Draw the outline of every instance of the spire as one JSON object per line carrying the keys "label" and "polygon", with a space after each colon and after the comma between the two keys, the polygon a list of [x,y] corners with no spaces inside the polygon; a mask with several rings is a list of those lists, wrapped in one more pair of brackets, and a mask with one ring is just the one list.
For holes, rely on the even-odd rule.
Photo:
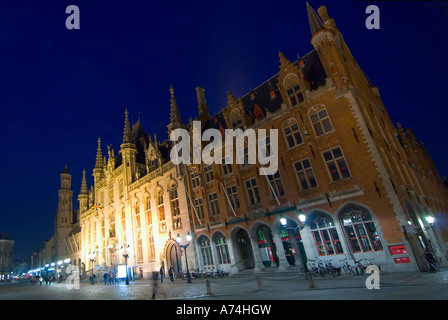
{"label": "spire", "polygon": [[310,27],[312,35],[323,29],[325,29],[323,22],[320,19],[314,10],[309,4],[310,3],[306,2],[307,8],[308,17],[310,25]]}
{"label": "spire", "polygon": [[204,122],[210,118],[209,109],[206,103],[205,94],[205,89],[201,87],[196,87],[198,105],[199,119]]}
{"label": "spire", "polygon": [[124,130],[123,139],[123,143],[128,143],[130,142],[131,132],[130,124],[128,116],[128,111],[126,107],[125,112],[125,121]]}
{"label": "spire", "polygon": [[170,124],[166,127],[168,127],[168,134],[170,134],[175,129],[183,127],[183,123],[174,93],[174,89],[172,85],[170,85],[171,101],[170,120]]}
{"label": "spire", "polygon": [[85,168],[83,171],[83,175],[82,179],[81,186],[80,194],[84,194],[87,195],[88,193],[88,191],[87,186],[85,172],[86,174]]}
{"label": "spire", "polygon": [[103,167],[103,157],[101,147],[101,141],[99,137],[98,140],[98,145],[97,152],[96,156],[95,169],[98,169]]}
{"label": "spire", "polygon": [[70,174],[69,169],[68,171],[68,167],[66,164],[62,173],[66,174]]}

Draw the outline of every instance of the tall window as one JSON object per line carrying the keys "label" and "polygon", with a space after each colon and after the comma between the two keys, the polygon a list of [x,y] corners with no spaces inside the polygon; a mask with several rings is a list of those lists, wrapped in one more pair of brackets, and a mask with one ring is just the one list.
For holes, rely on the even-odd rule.
{"label": "tall window", "polygon": [[370,214],[366,209],[360,206],[352,205],[345,207],[341,212],[340,217],[353,252],[357,252],[380,251],[384,249],[374,223]]}
{"label": "tall window", "polygon": [[194,199],[194,205],[196,213],[197,214],[199,219],[203,219],[204,217],[203,202],[202,198],[198,198]]}
{"label": "tall window", "polygon": [[198,240],[199,245],[202,258],[202,259],[204,266],[211,265],[213,265],[213,260],[211,248],[210,243],[210,239],[205,236],[201,236]]}
{"label": "tall window", "polygon": [[340,148],[337,147],[330,150],[323,152],[323,156],[328,168],[332,181],[337,181],[341,179],[345,179],[350,177],[350,173],[347,164]]}
{"label": "tall window", "polygon": [[283,187],[282,181],[278,169],[277,172],[273,175],[267,175],[270,185],[270,191],[275,193],[275,195],[277,198],[285,195],[285,191]]}
{"label": "tall window", "polygon": [[214,180],[213,169],[212,165],[204,165],[203,171],[204,171],[205,182],[207,183],[210,182]]}
{"label": "tall window", "polygon": [[139,203],[138,202],[135,206],[135,213],[136,227],[139,228],[141,227],[140,209]]}
{"label": "tall window", "polygon": [[150,197],[148,196],[145,202],[145,209],[146,219],[147,225],[152,225],[152,219],[151,208],[151,204]]}
{"label": "tall window", "polygon": [[223,175],[227,175],[232,173],[233,171],[231,163],[232,163],[232,158],[231,160],[230,156],[224,156],[223,161],[222,167],[222,171]]}
{"label": "tall window", "polygon": [[154,237],[152,233],[148,234],[148,252],[149,260],[155,260],[155,252]]}
{"label": "tall window", "polygon": [[226,188],[226,190],[227,196],[234,210],[236,210],[240,208],[240,204],[238,195],[236,185],[232,185],[232,186]]}
{"label": "tall window", "polygon": [[300,186],[301,190],[307,190],[311,188],[317,187],[317,183],[309,159],[305,159],[294,163],[294,166]]}
{"label": "tall window", "polygon": [[169,193],[171,209],[173,224],[173,229],[180,229],[182,226],[180,214],[179,202],[178,197],[178,193],[177,186],[173,185],[169,191]]}
{"label": "tall window", "polygon": [[214,193],[210,193],[208,194],[208,198],[210,210],[210,214],[212,215],[216,215],[220,213],[220,211],[218,203],[217,195],[214,191]]}
{"label": "tall window", "polygon": [[252,205],[259,204],[261,201],[256,179],[254,178],[251,179],[247,180],[246,179],[245,184],[246,188],[249,199],[249,204]]}
{"label": "tall window", "polygon": [[121,218],[122,230],[124,234],[126,231],[126,216],[124,207],[123,206],[121,213]]}
{"label": "tall window", "polygon": [[155,250],[154,239],[152,222],[151,203],[151,199],[149,196],[146,198],[145,205],[145,210],[147,226],[148,240],[148,257],[150,261],[156,260],[155,259]]}
{"label": "tall window", "polygon": [[332,218],[326,214],[319,212],[313,214],[308,217],[307,222],[309,224],[313,237],[319,256],[322,256],[338,254],[342,254],[343,250],[341,245],[339,236],[336,229]]}
{"label": "tall window", "polygon": [[311,108],[309,113],[310,119],[314,129],[316,136],[319,136],[324,134],[333,130],[329,117],[326,110],[324,106],[316,106],[312,108]]}
{"label": "tall window", "polygon": [[282,126],[283,131],[287,144],[287,146],[290,148],[302,143],[303,141],[297,122],[295,119],[288,119]]}
{"label": "tall window", "polygon": [[196,171],[195,171],[191,173],[190,174],[192,186],[192,188],[195,188],[200,186],[200,177],[198,172]]}
{"label": "tall window", "polygon": [[164,191],[160,190],[159,191],[157,194],[156,200],[157,204],[157,209],[159,221],[159,226],[161,234],[162,233],[167,231],[166,224],[166,220],[164,207],[163,192]]}
{"label": "tall window", "polygon": [[218,263],[221,264],[229,264],[230,262],[230,256],[226,239],[224,235],[220,233],[218,233],[214,238],[215,245],[218,257]]}

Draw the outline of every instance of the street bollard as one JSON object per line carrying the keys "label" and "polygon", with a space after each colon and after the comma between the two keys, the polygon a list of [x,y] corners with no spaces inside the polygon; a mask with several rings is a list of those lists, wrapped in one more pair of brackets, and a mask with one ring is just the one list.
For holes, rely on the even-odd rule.
{"label": "street bollard", "polygon": [[257,281],[258,291],[262,291],[263,290],[262,281],[261,283],[261,279],[258,275],[256,278]]}
{"label": "street bollard", "polygon": [[207,295],[213,295],[211,291],[211,285],[210,280],[207,279],[206,282]]}
{"label": "street bollard", "polygon": [[307,272],[306,274],[306,278],[307,278],[309,284],[309,288],[315,288],[315,286],[313,278],[311,272]]}

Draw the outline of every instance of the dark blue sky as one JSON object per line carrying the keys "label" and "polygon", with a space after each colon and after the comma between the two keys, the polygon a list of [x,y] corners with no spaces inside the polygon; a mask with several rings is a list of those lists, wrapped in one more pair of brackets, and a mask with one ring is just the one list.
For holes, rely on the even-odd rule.
{"label": "dark blue sky", "polygon": [[[238,98],[278,72],[279,50],[292,60],[311,51],[310,34],[305,2],[297,0],[181,1],[105,1],[55,0],[27,1],[4,0],[0,2],[0,99],[1,183],[0,232],[7,232],[16,243],[15,258],[26,258],[53,235],[61,173],[66,163],[72,174],[73,201],[76,209],[82,173],[86,169],[89,186],[93,181],[91,174],[94,167],[98,136],[102,141],[104,155],[110,143],[117,153],[122,137],[125,107],[129,110],[132,122],[136,122],[139,114],[143,126],[148,133],[157,133],[159,140],[167,138],[166,127],[169,121],[170,98],[169,85],[173,85],[184,122],[197,115],[196,86],[204,87],[211,112],[217,112],[226,105],[228,89]],[[326,5],[330,16],[334,18],[355,58],[374,84],[378,86],[383,100],[394,122],[411,128],[426,145],[442,175],[448,176],[448,140],[445,130],[448,111],[446,100],[448,65],[448,2],[424,1],[339,1],[308,0],[315,10],[321,5]],[[66,30],[66,7],[73,4],[80,8],[81,30]],[[380,30],[367,30],[365,8],[374,3],[380,8]]]}

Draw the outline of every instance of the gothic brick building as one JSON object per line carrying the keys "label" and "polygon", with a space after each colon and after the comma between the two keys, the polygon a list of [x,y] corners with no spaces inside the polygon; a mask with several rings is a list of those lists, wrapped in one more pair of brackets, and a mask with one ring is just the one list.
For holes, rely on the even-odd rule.
{"label": "gothic brick building", "polygon": [[223,164],[193,164],[188,166],[188,191],[192,198],[194,227],[199,269],[219,266],[233,273],[246,269],[260,270],[266,268],[284,269],[303,264],[309,259],[330,259],[335,264],[344,259],[350,262],[367,259],[389,271],[427,270],[427,266],[422,257],[427,252],[432,252],[441,263],[446,263],[448,232],[447,228],[448,190],[423,144],[418,142],[412,132],[392,123],[376,86],[371,83],[352,55],[334,20],[330,18],[325,7],[318,8],[318,14],[307,4],[313,50],[293,63],[280,52],[279,73],[238,99],[229,92],[227,106],[214,116],[210,116],[202,89],[198,88],[198,117],[204,130],[215,127],[225,134],[225,129],[278,129],[278,170],[276,174],[265,176],[259,174],[260,164],[238,164],[223,158]]}

